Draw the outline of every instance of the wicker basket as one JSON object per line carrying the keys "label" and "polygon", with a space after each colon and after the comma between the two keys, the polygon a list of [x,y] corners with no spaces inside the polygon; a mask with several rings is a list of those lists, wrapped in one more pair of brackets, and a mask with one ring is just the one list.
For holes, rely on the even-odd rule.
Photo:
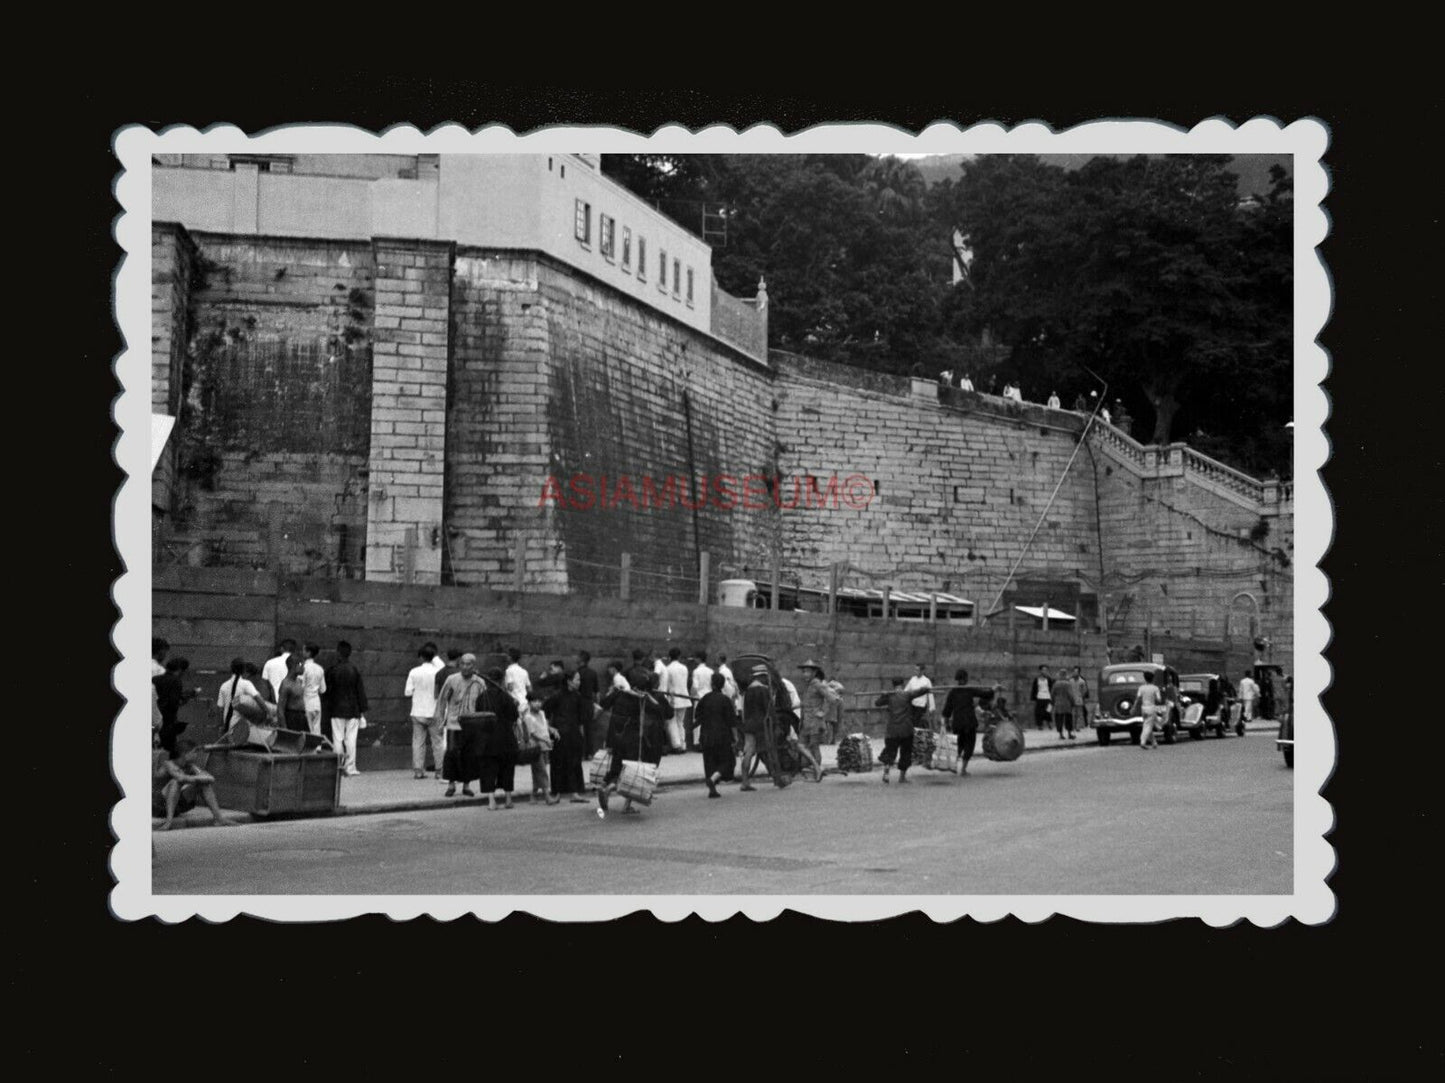
{"label": "wicker basket", "polygon": [[617,785],[617,795],[645,805],[650,805],[657,784],[659,771],[658,766],[634,761],[624,761]]}
{"label": "wicker basket", "polygon": [[1010,762],[1019,758],[1024,749],[1025,742],[1024,733],[1017,723],[1011,720],[1003,720],[985,731],[983,742],[983,752],[988,759],[1003,762]]}
{"label": "wicker basket", "polygon": [[931,769],[933,752],[936,746],[936,735],[931,729],[915,728],[913,738],[912,757],[913,763]]}
{"label": "wicker basket", "polygon": [[958,737],[953,734],[939,734],[937,738],[929,765],[934,770],[951,772],[956,771],[958,763]]}

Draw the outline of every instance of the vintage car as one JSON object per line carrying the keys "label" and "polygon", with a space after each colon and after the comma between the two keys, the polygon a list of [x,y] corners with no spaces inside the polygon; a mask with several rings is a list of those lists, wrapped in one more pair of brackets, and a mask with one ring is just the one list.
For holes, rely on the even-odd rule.
{"label": "vintage car", "polygon": [[[1178,675],[1171,667],[1148,662],[1132,662],[1103,667],[1100,675],[1094,725],[1099,745],[1107,745],[1115,732],[1127,731],[1133,744],[1141,743],[1143,719],[1138,707],[1138,692],[1145,682],[1144,673],[1154,673],[1154,682],[1162,691],[1168,677]],[[1179,709],[1171,706],[1158,728],[1163,743],[1173,743],[1180,724]]]}
{"label": "vintage car", "polygon": [[[1195,673],[1180,675],[1182,724],[1193,739],[1200,739],[1211,730],[1222,738],[1231,728],[1238,736],[1244,736],[1245,732],[1241,706],[1237,702],[1227,681],[1220,673]],[[1195,712],[1196,705],[1202,709]]]}

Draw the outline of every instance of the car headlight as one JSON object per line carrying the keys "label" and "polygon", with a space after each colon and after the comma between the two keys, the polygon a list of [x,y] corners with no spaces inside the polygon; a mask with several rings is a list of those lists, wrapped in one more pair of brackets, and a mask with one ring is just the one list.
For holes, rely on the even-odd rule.
{"label": "car headlight", "polygon": [[1131,706],[1131,701],[1127,699],[1121,699],[1118,704],[1118,713],[1122,716],[1127,714]]}

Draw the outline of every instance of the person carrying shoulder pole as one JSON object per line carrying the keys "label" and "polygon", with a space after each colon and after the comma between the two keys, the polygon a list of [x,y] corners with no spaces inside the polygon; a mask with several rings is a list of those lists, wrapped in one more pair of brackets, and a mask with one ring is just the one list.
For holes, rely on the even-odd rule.
{"label": "person carrying shoulder pole", "polygon": [[888,714],[885,735],[885,746],[879,757],[884,766],[882,782],[886,784],[891,782],[891,770],[896,760],[899,770],[899,784],[909,784],[906,775],[912,763],[912,750],[914,726],[912,705],[902,677],[893,677],[892,682],[892,692],[881,694],[875,701],[875,706],[886,707]]}

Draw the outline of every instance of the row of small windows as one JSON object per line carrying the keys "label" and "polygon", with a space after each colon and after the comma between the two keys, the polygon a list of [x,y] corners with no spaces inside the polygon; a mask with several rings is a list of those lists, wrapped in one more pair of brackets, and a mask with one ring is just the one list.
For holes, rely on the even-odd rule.
{"label": "row of small windows", "polygon": [[[671,263],[671,292],[676,299],[684,297],[689,306],[694,304],[695,276],[693,267],[683,268],[679,258],[672,258]],[[616,221],[611,215],[598,214],[598,247],[603,257],[610,261],[619,262]],[[589,247],[592,243],[592,208],[587,201],[577,198],[575,206],[575,237]],[[633,237],[631,229],[624,226],[621,231],[620,267],[624,272],[631,273],[633,269]],[[647,281],[647,248],[645,238],[639,235],[636,239],[636,274],[640,281]],[[667,293],[669,280],[669,258],[666,250],[659,250],[657,265],[657,277],[659,289]]]}

